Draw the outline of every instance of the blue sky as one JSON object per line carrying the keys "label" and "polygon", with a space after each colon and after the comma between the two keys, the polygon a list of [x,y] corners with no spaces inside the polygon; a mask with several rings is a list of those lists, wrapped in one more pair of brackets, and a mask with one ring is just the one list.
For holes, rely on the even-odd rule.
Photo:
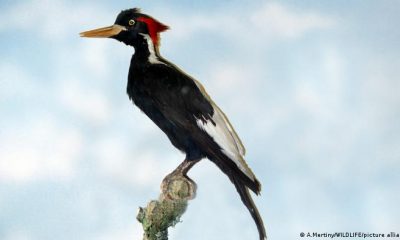
{"label": "blue sky", "polygon": [[[183,160],[184,156],[172,147],[168,140],[152,122],[130,103],[125,93],[127,73],[133,49],[112,40],[79,38],[78,32],[111,24],[120,10],[137,6],[171,27],[169,31],[162,34],[160,53],[202,82],[210,94],[229,117],[247,148],[247,161],[263,184],[262,196],[255,199],[265,222],[270,239],[296,239],[301,231],[350,231],[387,232],[399,230],[400,174],[400,98],[399,21],[400,2],[394,1],[260,1],[148,1],[69,1],[64,0],[8,1],[0,2],[0,127],[0,240],[141,239],[142,229],[135,219],[137,207],[158,196],[161,179]],[[258,239],[255,225],[228,179],[212,164],[206,160],[198,164],[189,174],[199,185],[197,198],[191,202],[180,224],[171,231],[171,239]]]}

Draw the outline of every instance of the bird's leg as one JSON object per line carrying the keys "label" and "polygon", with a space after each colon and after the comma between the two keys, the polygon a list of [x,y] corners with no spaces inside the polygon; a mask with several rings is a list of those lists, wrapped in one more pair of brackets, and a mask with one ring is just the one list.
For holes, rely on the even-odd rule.
{"label": "bird's leg", "polygon": [[180,174],[186,177],[188,172],[196,163],[200,161],[200,159],[194,160],[189,160],[185,159],[172,173],[173,174]]}
{"label": "bird's leg", "polygon": [[[164,195],[171,199],[194,199],[196,190],[197,187],[195,182],[187,176],[188,171],[201,159],[195,160],[189,160],[185,159],[176,169],[165,177],[161,185],[161,189]],[[177,188],[181,189],[180,191],[176,191]]]}

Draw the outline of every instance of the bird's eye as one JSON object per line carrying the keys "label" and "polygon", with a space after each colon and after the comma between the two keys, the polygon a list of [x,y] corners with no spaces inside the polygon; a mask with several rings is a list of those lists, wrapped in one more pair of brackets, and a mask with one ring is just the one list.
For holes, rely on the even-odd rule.
{"label": "bird's eye", "polygon": [[135,22],[132,18],[131,20],[129,20],[128,24],[131,26],[135,24]]}

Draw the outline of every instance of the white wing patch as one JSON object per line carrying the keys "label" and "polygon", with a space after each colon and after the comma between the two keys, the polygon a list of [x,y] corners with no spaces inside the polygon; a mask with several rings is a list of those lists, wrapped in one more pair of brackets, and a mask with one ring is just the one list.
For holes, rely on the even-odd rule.
{"label": "white wing patch", "polygon": [[196,120],[198,126],[203,130],[208,133],[221,148],[224,154],[234,161],[235,163],[242,172],[251,179],[255,181],[255,175],[248,166],[244,159],[245,151],[246,151],[240,139],[230,123],[226,116],[222,111],[213,101],[210,97],[201,83],[194,79],[193,79],[195,83],[198,88],[207,99],[211,103],[214,110],[214,115],[211,117],[215,124],[215,126],[212,121],[206,121],[199,119]]}
{"label": "white wing patch", "polygon": [[[214,110],[214,114],[212,117],[212,121],[210,120],[205,121],[201,119],[197,119],[197,125],[213,138],[216,143],[221,147],[222,152],[234,162],[242,172],[246,174],[250,179],[255,180],[255,176],[244,160],[241,152],[243,152],[243,148],[241,144],[238,145],[236,141],[234,136],[238,137],[233,133],[233,129],[222,112],[217,106],[213,104]],[[215,124],[214,126],[213,121]]]}
{"label": "white wing patch", "polygon": [[[245,149],[240,139],[230,123],[226,116],[222,111],[213,101],[209,96],[205,90],[201,83],[194,79],[196,85],[202,93],[212,105],[214,112],[212,118],[213,122],[209,120],[204,122],[200,119],[197,119],[197,125],[203,130],[208,133],[221,148],[224,154],[230,158],[238,167],[241,171],[247,175],[250,179],[255,180],[255,176],[244,160]],[[215,124],[214,126],[213,121]]]}
{"label": "white wing patch", "polygon": [[210,97],[201,83],[194,79],[193,79],[195,83],[198,88],[207,99],[212,104],[213,108],[222,118],[230,134],[235,142],[237,148],[241,156],[244,157],[244,156],[246,152],[245,148],[242,143],[236,132],[229,121],[226,116],[222,111],[213,101]]}
{"label": "white wing patch", "polygon": [[228,129],[231,136],[235,142],[236,147],[239,153],[243,158],[244,156],[246,151],[239,137],[224,113],[222,111],[215,103],[212,103],[212,105],[215,111],[222,117],[227,128]]}

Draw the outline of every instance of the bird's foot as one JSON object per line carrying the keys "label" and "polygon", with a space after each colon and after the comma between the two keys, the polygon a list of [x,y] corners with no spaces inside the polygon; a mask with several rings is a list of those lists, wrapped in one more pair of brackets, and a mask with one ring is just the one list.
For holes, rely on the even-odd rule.
{"label": "bird's foot", "polygon": [[162,182],[161,185],[162,196],[167,199],[174,200],[190,200],[195,198],[197,186],[196,183],[178,168],[174,171],[165,177]]}

